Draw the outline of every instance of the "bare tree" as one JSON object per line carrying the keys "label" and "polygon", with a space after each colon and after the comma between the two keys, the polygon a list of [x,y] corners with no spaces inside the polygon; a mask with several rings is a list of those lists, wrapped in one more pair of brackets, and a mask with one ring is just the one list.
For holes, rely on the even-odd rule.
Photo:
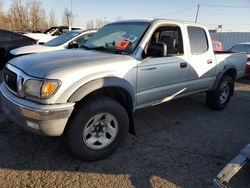
{"label": "bare tree", "polygon": [[43,8],[41,12],[41,16],[42,20],[41,18],[40,23],[42,25],[39,26],[40,30],[45,31],[48,27],[48,23],[46,19],[46,13],[44,9]]}
{"label": "bare tree", "polygon": [[36,31],[43,30],[47,28],[46,15],[45,11],[42,7],[42,5],[40,1],[36,0],[30,0],[29,3],[29,16],[31,28],[32,31]]}
{"label": "bare tree", "polygon": [[57,22],[54,10],[51,10],[49,14],[49,19],[48,23],[49,27],[52,27],[57,26]]}
{"label": "bare tree", "polygon": [[95,22],[95,28],[99,29],[100,28],[103,26],[103,21],[98,19],[96,19]]}
{"label": "bare tree", "polygon": [[9,11],[8,15],[10,20],[11,26],[11,28],[17,30],[28,31],[30,29],[29,26],[28,9],[28,3],[25,8],[24,4],[23,6],[23,1],[21,0],[12,0],[12,2]]}
{"label": "bare tree", "polygon": [[9,18],[4,12],[0,12],[0,28],[5,29],[10,29],[11,27],[9,20]]}
{"label": "bare tree", "polygon": [[9,21],[8,17],[2,9],[3,2],[0,0],[0,28],[5,29],[9,29],[10,28]]}
{"label": "bare tree", "polygon": [[109,23],[106,19],[105,21],[105,17],[104,19],[97,19],[94,21],[95,20],[91,20],[87,21],[86,26],[87,29],[93,29],[94,28],[99,29],[103,27],[104,26]]}
{"label": "bare tree", "polygon": [[86,25],[86,29],[94,29],[95,27],[94,21],[92,20],[88,20],[90,21],[87,21]]}
{"label": "bare tree", "polygon": [[0,0],[0,26],[1,28],[3,24],[3,20],[4,16],[5,16],[3,11],[2,10],[2,6],[3,2]]}
{"label": "bare tree", "polygon": [[28,0],[26,4],[27,5],[24,5],[23,0],[12,0],[12,2],[8,12],[6,15],[7,22],[8,24],[8,28],[12,30],[29,31],[42,31],[46,29],[47,29],[48,25],[46,18],[46,14],[44,9],[43,9],[41,1],[37,0]]}
{"label": "bare tree", "polygon": [[72,26],[73,25],[74,17],[73,13],[66,7],[64,10],[62,20],[62,24],[68,26]]}

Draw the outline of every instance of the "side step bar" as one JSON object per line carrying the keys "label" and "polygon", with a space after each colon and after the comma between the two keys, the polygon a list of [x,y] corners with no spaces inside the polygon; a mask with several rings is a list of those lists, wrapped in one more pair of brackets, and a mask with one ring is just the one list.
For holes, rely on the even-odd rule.
{"label": "side step bar", "polygon": [[250,159],[250,144],[249,144],[244,148],[242,149],[239,155],[234,158],[231,162],[227,164],[225,168],[220,172],[214,180],[213,187],[214,188],[229,188],[229,183],[230,179],[232,179]]}

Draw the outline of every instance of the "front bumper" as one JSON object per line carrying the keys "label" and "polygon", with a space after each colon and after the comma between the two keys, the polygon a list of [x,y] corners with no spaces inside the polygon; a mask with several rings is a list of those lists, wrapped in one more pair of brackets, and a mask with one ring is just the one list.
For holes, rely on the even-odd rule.
{"label": "front bumper", "polygon": [[50,136],[58,136],[62,135],[68,120],[74,108],[74,103],[59,104],[51,105],[40,104],[16,97],[15,95],[8,90],[8,89],[3,82],[0,86],[0,96],[2,103],[3,109],[8,117],[18,124],[27,129],[34,132]]}

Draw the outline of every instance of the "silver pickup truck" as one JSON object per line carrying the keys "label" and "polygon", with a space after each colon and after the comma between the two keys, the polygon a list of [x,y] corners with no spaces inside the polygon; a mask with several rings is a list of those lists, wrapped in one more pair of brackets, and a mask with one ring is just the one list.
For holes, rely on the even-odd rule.
{"label": "silver pickup truck", "polygon": [[41,54],[29,55],[13,59],[7,64],[3,72],[3,82],[0,87],[1,98],[6,112],[15,122],[32,131],[50,136],[64,136],[68,146],[75,155],[85,160],[97,160],[109,156],[124,140],[128,132],[134,132],[133,113],[137,109],[158,104],[173,99],[199,92],[207,92],[207,104],[212,108],[218,110],[225,108],[234,92],[234,81],[244,75],[247,58],[246,54],[236,53],[228,53],[214,54],[210,37],[207,28],[199,24],[179,21],[157,19],[153,20],[145,19],[114,22],[105,26],[89,39],[81,49],[66,50]]}

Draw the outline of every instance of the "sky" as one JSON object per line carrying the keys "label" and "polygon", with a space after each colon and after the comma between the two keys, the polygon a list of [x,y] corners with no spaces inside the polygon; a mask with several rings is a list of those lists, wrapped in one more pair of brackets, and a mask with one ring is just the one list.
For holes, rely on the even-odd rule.
{"label": "sky", "polygon": [[[222,25],[223,30],[228,31],[250,31],[250,0],[174,0],[128,0],[124,1],[118,0],[49,0],[41,0],[43,7],[46,11],[47,15],[51,10],[55,11],[58,23],[61,24],[62,16],[65,7],[71,8],[71,1],[72,3],[72,10],[75,16],[74,26],[84,26],[88,20],[102,19],[110,22],[119,19],[149,18],[162,18],[184,20],[189,21],[193,21],[195,20],[198,4],[200,4],[200,7],[197,21],[209,27],[209,29],[215,29],[218,25]],[[3,6],[3,10],[8,10],[12,0],[2,0]]]}

